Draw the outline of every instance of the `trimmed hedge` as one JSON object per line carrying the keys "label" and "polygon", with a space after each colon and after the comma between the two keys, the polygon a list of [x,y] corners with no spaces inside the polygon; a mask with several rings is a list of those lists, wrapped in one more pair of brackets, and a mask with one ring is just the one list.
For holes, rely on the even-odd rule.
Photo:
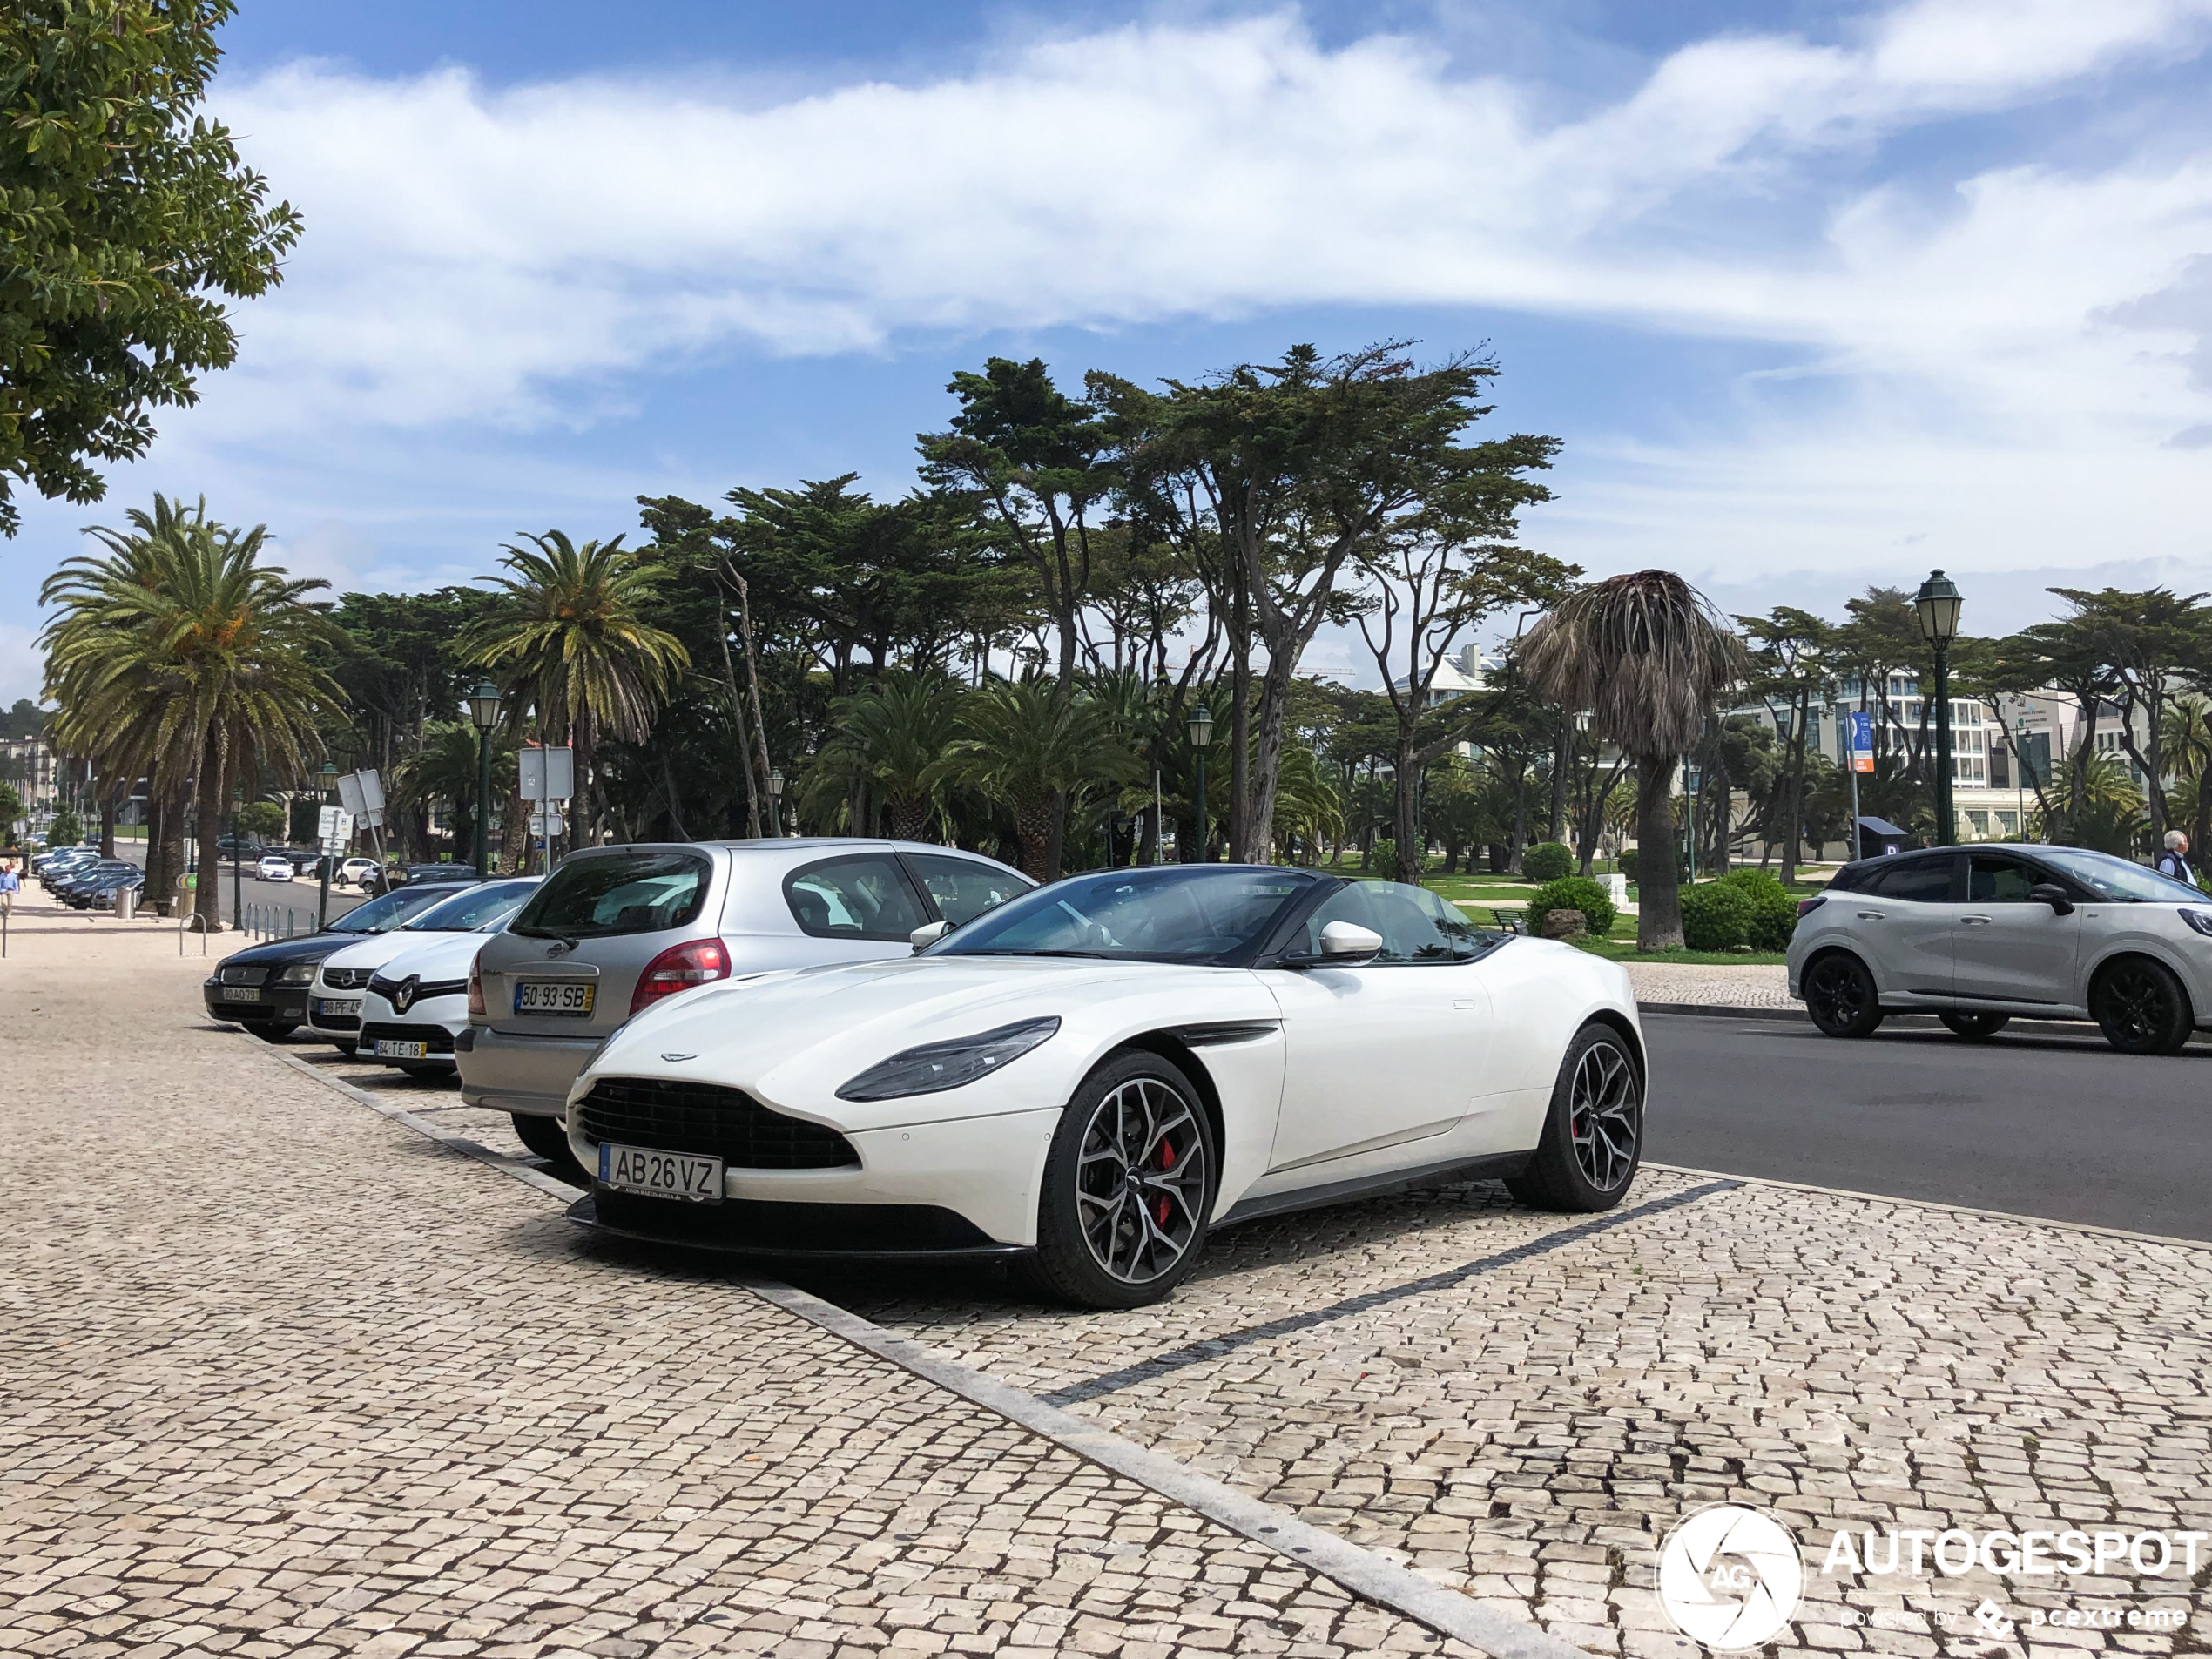
{"label": "trimmed hedge", "polygon": [[[1633,883],[1639,881],[1638,869],[1641,848],[1622,850],[1616,862],[1617,869]],[[1677,846],[1675,850],[1676,875],[1678,880],[1685,878],[1688,873],[1684,854]]]}
{"label": "trimmed hedge", "polygon": [[1549,841],[1532,845],[1524,849],[1522,859],[1523,874],[1530,880],[1540,883],[1550,883],[1572,874],[1575,867],[1575,858],[1572,850],[1561,843]]}
{"label": "trimmed hedge", "polygon": [[1681,891],[1680,902],[1685,945],[1691,950],[1711,952],[1729,951],[1749,943],[1756,909],[1753,899],[1743,887],[1723,881],[1696,884]]}
{"label": "trimmed hedge", "polygon": [[1617,913],[1604,887],[1590,877],[1569,876],[1547,882],[1530,898],[1527,907],[1527,928],[1530,934],[1541,935],[1544,918],[1554,909],[1579,909],[1583,914],[1590,934],[1602,939],[1610,932]]}
{"label": "trimmed hedge", "polygon": [[1774,875],[1757,868],[1735,870],[1719,879],[1720,883],[1738,887],[1751,901],[1753,911],[1747,932],[1748,942],[1757,951],[1780,953],[1788,950],[1797,921],[1797,902]]}

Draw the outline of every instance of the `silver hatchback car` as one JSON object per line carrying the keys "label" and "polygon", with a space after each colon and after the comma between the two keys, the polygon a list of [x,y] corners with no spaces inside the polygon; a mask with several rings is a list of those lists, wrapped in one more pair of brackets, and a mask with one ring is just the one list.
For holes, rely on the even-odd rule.
{"label": "silver hatchback car", "polygon": [[617,846],[580,851],[563,861],[501,933],[486,939],[469,981],[469,1026],[455,1042],[464,1100],[511,1114],[524,1144],[549,1159],[568,1157],[561,1121],[570,1086],[602,1041],[645,1006],[705,982],[759,972],[888,958],[909,953],[915,931],[941,923],[956,926],[1032,887],[1030,880],[1001,863],[941,846],[842,838]]}
{"label": "silver hatchback car", "polygon": [[2129,1053],[2174,1053],[2212,1018],[2212,899],[2138,864],[2087,848],[1996,843],[1892,854],[1845,865],[1821,896],[1803,901],[1788,956],[1789,985],[1824,1034],[1847,1038],[1870,1035],[1888,1012],[1928,1011],[1961,1038],[1987,1039],[2014,1017],[2094,1019],[2113,1047]]}

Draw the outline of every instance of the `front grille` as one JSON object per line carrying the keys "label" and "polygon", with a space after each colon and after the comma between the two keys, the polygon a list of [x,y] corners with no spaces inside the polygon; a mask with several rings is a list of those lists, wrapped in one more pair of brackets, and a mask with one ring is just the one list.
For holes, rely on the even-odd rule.
{"label": "front grille", "polygon": [[421,1026],[386,1022],[372,1022],[361,1025],[359,1042],[368,1053],[368,1057],[374,1058],[374,1044],[380,1040],[428,1042],[427,1054],[432,1056],[450,1056],[454,1051],[452,1033],[442,1026]]}
{"label": "front grille", "polygon": [[368,990],[388,1000],[393,996],[402,981],[388,979],[381,975],[374,975],[367,981]]}
{"label": "front grille", "polygon": [[265,983],[269,969],[264,965],[225,965],[219,970],[221,982],[231,985],[256,986]]}
{"label": "front grille", "polygon": [[368,986],[371,981],[373,971],[367,968],[327,968],[323,969],[324,982],[332,989],[358,989]]}
{"label": "front grille", "polygon": [[852,1167],[860,1163],[855,1149],[837,1131],[766,1109],[740,1090],[716,1085],[628,1078],[602,1078],[579,1105],[581,1132],[590,1139],[696,1155],[720,1157],[732,1168],[790,1169]]}
{"label": "front grille", "polygon": [[361,1023],[358,1015],[341,1015],[328,1014],[317,1010],[312,1014],[312,1023],[320,1029],[344,1032],[357,1030]]}
{"label": "front grille", "polygon": [[[435,997],[465,994],[469,982],[463,979],[447,981],[417,981],[412,1001],[417,1001]],[[368,989],[390,1001],[395,999],[405,980],[395,981],[378,975],[368,980]]]}

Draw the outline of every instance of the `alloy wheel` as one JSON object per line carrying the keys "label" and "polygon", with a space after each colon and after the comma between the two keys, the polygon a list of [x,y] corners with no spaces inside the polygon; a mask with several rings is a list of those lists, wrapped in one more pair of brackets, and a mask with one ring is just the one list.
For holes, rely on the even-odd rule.
{"label": "alloy wheel", "polygon": [[1815,965],[1805,988],[1807,999],[1824,1026],[1844,1028],[1857,1021],[1862,1015],[1862,988],[1858,975],[1840,961],[1831,960]]}
{"label": "alloy wheel", "polygon": [[2169,1018],[2165,986],[2159,975],[2148,968],[2123,964],[2110,970],[2105,980],[2103,1001],[2107,1023],[2117,1028],[2129,1042],[2146,1045],[2156,1043],[2164,1034]]}
{"label": "alloy wheel", "polygon": [[1590,1184],[1601,1192],[1611,1192],[1626,1180],[1635,1162],[1639,1132],[1640,1103],[1634,1069],[1627,1055],[1610,1042],[1599,1042],[1586,1050],[1578,1061],[1572,1082],[1569,1106],[1570,1137],[1579,1168]]}
{"label": "alloy wheel", "polygon": [[1140,1285],[1157,1278],[1177,1265],[1199,1236],[1208,1178],[1201,1128],[1192,1105],[1175,1089],[1159,1078],[1139,1076],[1122,1083],[1098,1101],[1083,1131],[1076,1172],[1076,1201],[1080,1229],[1092,1259],[1108,1275],[1125,1284]]}

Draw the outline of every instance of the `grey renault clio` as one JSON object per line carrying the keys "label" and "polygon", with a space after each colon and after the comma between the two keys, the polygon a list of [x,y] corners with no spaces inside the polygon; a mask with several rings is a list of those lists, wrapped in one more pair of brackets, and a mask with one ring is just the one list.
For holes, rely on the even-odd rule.
{"label": "grey renault clio", "polygon": [[469,1027],[456,1038],[455,1056],[466,1102],[509,1113],[526,1147],[556,1162],[569,1157],[561,1120],[570,1084],[605,1037],[642,1008],[704,983],[766,971],[881,959],[908,954],[917,929],[961,924],[1035,885],[1008,866],[945,846],[867,839],[825,838],[698,843],[634,844],[582,850],[563,860],[502,932],[486,939],[469,981]]}

